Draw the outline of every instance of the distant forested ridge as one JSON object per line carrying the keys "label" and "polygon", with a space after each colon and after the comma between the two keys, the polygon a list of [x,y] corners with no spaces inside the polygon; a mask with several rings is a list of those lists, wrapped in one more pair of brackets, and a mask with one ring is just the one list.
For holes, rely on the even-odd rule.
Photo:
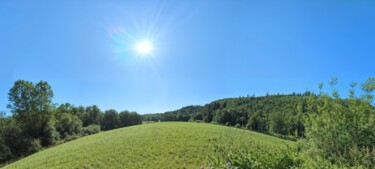
{"label": "distant forested ridge", "polygon": [[[296,93],[288,94],[282,94],[259,96],[250,96],[217,100],[203,106],[196,105],[194,106],[187,106],[177,110],[163,113],[142,115],[142,120],[147,121],[191,121],[211,123],[215,123],[229,126],[233,126],[250,129],[251,130],[269,134],[275,134],[279,136],[286,135],[284,136],[304,137],[305,127],[305,118],[308,113],[314,112],[314,108],[308,103],[318,99],[318,95],[310,92],[306,92],[301,94]],[[347,104],[349,100],[340,99],[340,104],[345,105]]]}
{"label": "distant forested ridge", "polygon": [[119,113],[113,109],[102,111],[96,105],[88,106],[75,106],[69,103],[61,104],[53,104],[52,100],[54,96],[51,86],[46,81],[41,81],[35,84],[31,82],[23,80],[18,80],[10,90],[8,94],[8,103],[7,108],[12,112],[12,116],[6,117],[4,111],[0,111],[0,164],[5,162],[14,160],[38,151],[44,147],[48,147],[78,138],[84,136],[100,132],[102,130],[109,130],[117,128],[140,124],[142,123],[141,117],[138,113],[125,110]]}
{"label": "distant forested ridge", "polygon": [[231,126],[244,127],[256,131],[266,133],[274,133],[286,135],[295,135],[302,138],[304,132],[303,117],[308,111],[306,110],[307,101],[313,93],[307,92],[303,94],[299,94],[279,95],[281,94],[255,97],[256,96],[250,96],[217,100],[203,106],[189,106],[173,111],[163,113],[142,115],[142,119],[146,121],[199,121],[209,123],[216,123]]}

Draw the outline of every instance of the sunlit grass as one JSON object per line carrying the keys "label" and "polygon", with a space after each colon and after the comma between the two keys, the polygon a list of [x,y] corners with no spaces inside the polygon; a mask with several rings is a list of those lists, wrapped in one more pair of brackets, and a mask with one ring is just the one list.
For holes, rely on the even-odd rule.
{"label": "sunlit grass", "polygon": [[69,142],[37,153],[5,167],[6,168],[198,168],[202,165],[207,166],[207,155],[212,152],[212,145],[209,139],[216,138],[220,139],[219,144],[226,145],[244,142],[252,142],[265,145],[265,146],[286,143],[292,143],[277,138],[241,129],[215,125],[199,123],[165,122],[163,123],[155,123],[129,127],[114,130],[100,133]]}

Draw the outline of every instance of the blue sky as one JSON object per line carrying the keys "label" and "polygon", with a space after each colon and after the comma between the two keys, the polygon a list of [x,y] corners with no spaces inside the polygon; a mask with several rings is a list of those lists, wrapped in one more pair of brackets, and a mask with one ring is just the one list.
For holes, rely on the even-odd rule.
{"label": "blue sky", "polygon": [[[363,82],[367,77],[373,77],[375,72],[375,3],[371,1],[326,1],[263,1],[239,0],[235,1],[223,0],[202,1],[194,0],[184,1],[166,0],[142,1],[110,1],[34,1],[0,0],[0,110],[6,110],[7,94],[15,80],[22,79],[34,82],[42,80],[49,82],[53,89],[55,96],[53,101],[57,103],[69,103],[86,106],[96,104],[103,110],[114,108],[120,111],[126,109],[143,113],[154,113],[177,109],[187,105],[201,105],[217,99],[250,95],[254,94],[303,92],[309,90],[317,91],[318,83],[327,81],[334,76],[339,78],[338,88],[344,97],[351,81]],[[133,49],[136,42],[146,38],[154,44],[154,53],[150,56],[139,56]]]}

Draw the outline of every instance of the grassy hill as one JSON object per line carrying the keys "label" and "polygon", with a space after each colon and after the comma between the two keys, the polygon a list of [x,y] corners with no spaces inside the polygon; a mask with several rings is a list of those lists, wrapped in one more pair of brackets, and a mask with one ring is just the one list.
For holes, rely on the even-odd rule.
{"label": "grassy hill", "polygon": [[251,142],[265,146],[290,144],[294,143],[283,140],[262,134],[240,129],[216,125],[200,123],[172,122],[162,122],[135,126],[117,129],[85,137],[41,151],[28,157],[6,166],[3,168],[103,168],[198,168],[202,165],[207,166],[207,155],[212,152],[212,144],[209,139],[216,138],[220,139],[219,144],[225,145],[238,144],[244,142]]}

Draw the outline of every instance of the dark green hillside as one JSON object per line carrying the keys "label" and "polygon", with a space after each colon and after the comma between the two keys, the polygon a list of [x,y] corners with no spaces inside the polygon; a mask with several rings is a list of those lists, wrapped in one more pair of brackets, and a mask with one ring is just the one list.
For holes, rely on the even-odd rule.
{"label": "dark green hillside", "polygon": [[194,121],[213,122],[226,125],[241,127],[245,127],[255,131],[267,133],[274,133],[286,135],[293,134],[291,135],[303,136],[304,128],[303,121],[303,117],[306,112],[307,101],[310,97],[311,93],[307,92],[303,94],[277,95],[269,95],[257,97],[253,96],[242,97],[217,100],[203,106],[189,106],[173,111],[157,114],[144,115],[141,117],[145,120],[155,121],[159,120],[164,121]]}

